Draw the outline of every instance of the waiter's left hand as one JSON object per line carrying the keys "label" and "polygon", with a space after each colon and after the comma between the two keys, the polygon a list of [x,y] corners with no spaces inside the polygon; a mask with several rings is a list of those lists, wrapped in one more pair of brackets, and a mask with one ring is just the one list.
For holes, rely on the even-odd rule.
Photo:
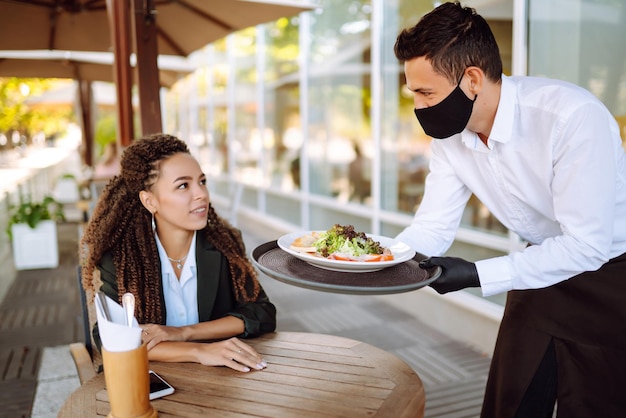
{"label": "waiter's left hand", "polygon": [[437,266],[442,266],[442,271],[441,276],[429,285],[440,294],[444,294],[449,292],[463,289],[469,287],[480,287],[480,283],[476,266],[473,262],[469,262],[460,258],[454,257],[432,257],[419,262],[419,267],[423,269],[428,269]]}

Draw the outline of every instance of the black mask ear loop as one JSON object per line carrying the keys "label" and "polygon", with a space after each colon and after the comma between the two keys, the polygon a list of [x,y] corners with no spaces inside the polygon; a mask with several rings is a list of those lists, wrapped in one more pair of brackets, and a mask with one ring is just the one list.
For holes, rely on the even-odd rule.
{"label": "black mask ear loop", "polygon": [[457,83],[457,87],[460,87],[460,83],[462,80],[465,74],[464,72],[463,72],[459,79]]}
{"label": "black mask ear loop", "polygon": [[[457,87],[460,88],[460,83],[465,75],[465,72],[463,72],[459,79],[458,84],[457,82]],[[475,94],[475,98],[471,101],[474,102],[475,102],[478,96],[478,94]]]}

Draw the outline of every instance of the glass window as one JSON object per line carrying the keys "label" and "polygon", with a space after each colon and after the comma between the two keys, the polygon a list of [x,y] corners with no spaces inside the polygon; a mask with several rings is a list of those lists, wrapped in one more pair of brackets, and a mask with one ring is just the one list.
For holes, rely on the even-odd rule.
{"label": "glass window", "polygon": [[405,212],[410,214],[414,213],[420,203],[424,187],[424,180],[427,173],[431,139],[423,131],[413,114],[413,95],[406,87],[403,66],[395,57],[393,49],[398,33],[403,29],[415,25],[422,16],[433,9],[433,1],[401,1],[385,3],[383,14],[382,46],[381,50],[383,90],[381,113],[381,208],[385,210]]}
{"label": "glass window", "polygon": [[539,0],[529,0],[529,34],[528,71],[530,75],[544,76],[566,80],[588,89],[604,103],[616,118],[621,128],[622,140],[626,140],[626,49],[623,44],[626,37],[626,0],[606,0],[602,1],[576,0],[568,2],[568,8],[563,8],[560,2]]}
{"label": "glass window", "polygon": [[204,141],[197,141],[200,143],[198,153],[200,162],[209,180],[209,185],[215,187],[214,179],[228,175],[228,118],[227,101],[228,64],[225,38],[210,45],[203,51],[201,60],[205,63],[197,73],[195,88],[197,88],[198,128],[204,137]]}
{"label": "glass window", "polygon": [[311,16],[311,37],[309,70],[309,101],[307,154],[309,169],[309,184],[311,193],[328,197],[333,197],[343,202],[353,200],[366,201],[370,194],[371,160],[370,87],[370,39],[371,7],[369,1],[347,0],[326,0]]}
{"label": "glass window", "polygon": [[167,92],[163,105],[167,110],[165,113],[165,117],[163,120],[164,132],[169,133],[174,133],[179,131],[177,115],[178,104],[179,100],[182,100],[181,95],[181,91],[187,80],[180,80]]}
{"label": "glass window", "polygon": [[300,188],[300,153],[303,143],[302,127],[300,122],[299,57],[299,21],[298,17],[278,19],[278,21],[263,26],[264,39],[266,48],[264,78],[263,82],[264,90],[265,113],[264,121],[268,143],[272,143],[273,147],[267,150],[267,160],[264,171],[265,181],[273,187],[286,191],[292,191]]}
{"label": "glass window", "polygon": [[233,34],[230,45],[233,54],[234,76],[233,84],[229,87],[233,89],[233,93],[229,96],[234,100],[234,112],[230,120],[235,123],[230,129],[231,141],[230,145],[234,160],[235,176],[237,180],[246,183],[257,183],[261,178],[260,166],[266,139],[264,133],[259,132],[257,121],[258,103],[257,86],[258,74],[256,60],[256,30],[254,27]]}
{"label": "glass window", "polygon": [[[430,156],[430,144],[433,139],[426,135],[414,115],[413,95],[406,86],[403,65],[399,63],[394,54],[393,49],[397,35],[403,29],[415,25],[422,16],[433,9],[433,1],[412,1],[404,0],[397,2],[385,2],[383,17],[382,63],[383,99],[381,122],[381,207],[386,210],[413,214],[419,206],[424,190],[424,182],[427,175]],[[510,71],[511,65],[512,33],[512,22],[510,18],[503,18],[500,13],[497,18],[490,18],[491,10],[484,11],[477,7],[477,12],[484,16],[490,25],[500,47],[505,73]],[[504,234],[506,230],[489,212],[479,200],[472,196],[466,208],[462,223],[463,227],[481,229]],[[510,5],[512,15],[512,1]]]}

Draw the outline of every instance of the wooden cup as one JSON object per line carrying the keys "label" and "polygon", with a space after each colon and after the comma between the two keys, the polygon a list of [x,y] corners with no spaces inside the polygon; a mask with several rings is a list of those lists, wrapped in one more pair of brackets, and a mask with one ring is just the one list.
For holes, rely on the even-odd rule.
{"label": "wooden cup", "polygon": [[149,399],[149,377],[148,358],[146,344],[142,345],[136,349],[120,352],[110,352],[102,347],[102,354],[106,386],[111,410],[108,418],[147,418],[157,417],[158,413],[151,405]]}

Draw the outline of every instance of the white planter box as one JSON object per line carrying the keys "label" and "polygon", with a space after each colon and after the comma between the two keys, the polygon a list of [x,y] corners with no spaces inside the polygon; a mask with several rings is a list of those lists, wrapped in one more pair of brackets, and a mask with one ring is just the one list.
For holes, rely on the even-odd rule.
{"label": "white planter box", "polygon": [[12,226],[12,244],[15,269],[17,270],[48,268],[54,268],[58,267],[59,261],[59,256],[57,236],[57,226],[55,221],[49,220],[39,222],[36,228],[32,229],[26,224],[16,224]]}

